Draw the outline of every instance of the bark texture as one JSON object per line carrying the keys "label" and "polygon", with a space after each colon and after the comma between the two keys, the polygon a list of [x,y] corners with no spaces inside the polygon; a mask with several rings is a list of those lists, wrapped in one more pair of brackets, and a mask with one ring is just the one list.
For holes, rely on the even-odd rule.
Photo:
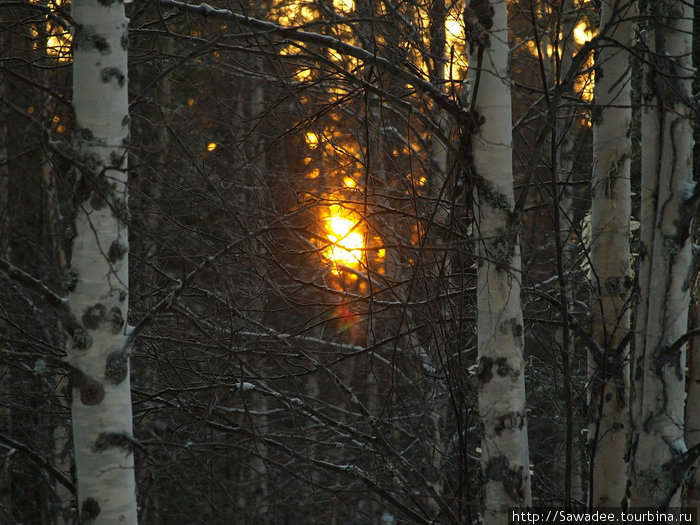
{"label": "bark texture", "polygon": [[630,293],[633,282],[631,273],[630,244],[631,189],[630,182],[631,119],[630,56],[627,49],[634,41],[633,3],[626,1],[604,0],[601,7],[600,34],[604,37],[596,53],[593,131],[593,151],[594,155],[591,214],[590,276],[594,299],[591,311],[592,337],[599,351],[589,351],[590,424],[589,435],[591,450],[590,504],[596,507],[619,506],[625,495],[627,433],[629,429],[628,382],[629,369],[628,358],[629,345],[624,343],[630,327]]}
{"label": "bark texture", "polygon": [[514,201],[512,159],[512,132],[508,34],[505,2],[471,1],[467,13],[468,41],[470,49],[470,81],[474,89],[473,99],[475,133],[472,139],[473,165],[479,188],[475,206],[479,258],[477,303],[479,410],[483,432],[481,458],[483,477],[483,521],[487,525],[508,523],[508,508],[529,506],[531,500],[525,398],[523,348],[523,324],[520,293],[521,259],[517,224],[514,218]]}
{"label": "bark texture", "polygon": [[67,328],[69,335],[68,358],[72,368],[72,417],[81,521],[88,523],[137,523],[133,453],[132,424],[126,321],[128,306],[128,268],[126,143],[129,127],[127,85],[127,21],[122,0],[73,0],[72,7],[75,29],[73,44],[77,166],[75,233],[72,249],[71,267],[66,280],[70,293],[68,301],[72,322]]}
{"label": "bark texture", "polygon": [[643,35],[648,67],[643,81],[641,222],[640,303],[637,317],[635,349],[633,364],[633,425],[629,494],[630,506],[666,507],[680,504],[680,488],[690,467],[684,435],[685,362],[685,344],[674,344],[687,330],[692,268],[689,229],[696,205],[692,171],[693,136],[691,115],[692,71],[691,63],[693,4],[675,1],[647,2],[647,27]]}

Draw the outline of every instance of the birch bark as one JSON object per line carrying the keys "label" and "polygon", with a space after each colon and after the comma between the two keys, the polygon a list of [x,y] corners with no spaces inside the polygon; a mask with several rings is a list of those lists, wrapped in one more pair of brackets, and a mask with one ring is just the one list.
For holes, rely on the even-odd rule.
{"label": "birch bark", "polygon": [[627,465],[625,459],[627,433],[629,428],[628,403],[629,382],[628,345],[624,343],[630,324],[629,300],[632,281],[630,266],[630,230],[631,198],[630,179],[631,121],[630,56],[626,49],[634,42],[634,3],[627,0],[604,0],[601,7],[600,34],[605,36],[596,54],[593,131],[593,169],[591,215],[590,278],[595,300],[591,310],[592,337],[600,352],[589,352],[589,387],[591,419],[589,433],[591,455],[590,504],[595,507],[620,505],[625,495]]}
{"label": "birch bark", "polygon": [[70,336],[67,351],[72,370],[72,419],[81,521],[88,523],[137,523],[133,450],[128,348],[125,328],[128,305],[128,268],[126,143],[129,127],[127,85],[127,21],[122,0],[73,0],[72,11],[75,27],[73,46],[74,65],[73,98],[76,121],[76,149],[79,153],[79,177],[75,193],[76,208],[75,233],[72,249],[68,306],[72,323],[66,328]]}
{"label": "birch bark", "polygon": [[472,147],[474,175],[479,181],[475,209],[479,257],[477,303],[479,409],[483,434],[481,450],[481,461],[483,476],[483,520],[486,525],[504,524],[508,522],[508,507],[528,507],[531,503],[523,354],[523,324],[520,293],[520,276],[521,264],[518,225],[514,223],[514,200],[512,158],[511,88],[506,5],[505,1],[472,0],[467,11],[468,40],[470,49],[469,64],[469,77],[473,90],[473,128]]}
{"label": "birch bark", "polygon": [[631,443],[631,462],[628,494],[630,506],[666,507],[680,504],[680,489],[690,467],[689,456],[684,438],[685,346],[673,344],[687,331],[692,267],[692,256],[689,229],[696,206],[692,170],[693,133],[692,128],[692,40],[693,2],[667,0],[647,3],[647,28],[645,41],[647,69],[644,80],[642,100],[642,193],[641,228],[642,250],[640,266],[640,303],[636,321],[636,336],[632,378],[635,384],[633,402],[633,431]]}

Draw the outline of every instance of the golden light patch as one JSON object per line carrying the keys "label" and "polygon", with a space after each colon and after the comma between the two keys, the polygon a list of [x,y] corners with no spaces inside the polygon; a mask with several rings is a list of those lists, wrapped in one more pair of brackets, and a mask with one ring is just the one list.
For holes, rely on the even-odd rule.
{"label": "golden light patch", "polygon": [[448,54],[444,72],[445,78],[456,80],[461,80],[465,76],[468,64],[467,54],[465,44],[466,40],[463,19],[461,16],[458,17],[451,13],[447,17],[445,23],[447,49]]}
{"label": "golden light patch", "polygon": [[574,27],[573,32],[574,39],[577,44],[582,45],[591,40],[596,35],[597,31],[593,31],[589,29],[589,23],[587,19],[583,19]]}
{"label": "golden light patch", "polygon": [[333,6],[337,11],[346,12],[354,10],[355,5],[353,0],[333,0]]}
{"label": "golden light patch", "polygon": [[311,148],[314,148],[318,146],[319,142],[319,138],[317,134],[312,132],[307,132],[305,136],[305,140],[307,145]]}
{"label": "golden light patch", "polygon": [[294,78],[299,81],[302,82],[312,79],[313,75],[312,69],[308,68],[303,68],[305,69],[301,69],[294,74]]}
{"label": "golden light patch", "polygon": [[[48,55],[57,59],[61,62],[66,62],[71,60],[71,44],[72,36],[66,32],[62,32],[58,33],[55,33],[48,37],[46,50]],[[53,31],[53,29],[48,23],[49,31]]]}
{"label": "golden light patch", "polygon": [[445,28],[448,35],[447,38],[449,39],[464,38],[464,27],[462,21],[453,15],[451,13],[447,18],[445,22]]}
{"label": "golden light patch", "polygon": [[324,220],[324,227],[328,240],[333,244],[325,248],[323,253],[324,257],[331,261],[348,265],[350,266],[358,264],[362,259],[362,255],[364,247],[364,237],[358,228],[359,218],[354,213],[344,209],[338,205],[333,205],[329,207],[329,214]]}
{"label": "golden light patch", "polygon": [[578,76],[574,83],[574,89],[585,102],[592,102],[594,97],[595,73],[592,68],[594,59],[592,52],[588,58],[585,65],[586,68],[590,68],[588,73]]}

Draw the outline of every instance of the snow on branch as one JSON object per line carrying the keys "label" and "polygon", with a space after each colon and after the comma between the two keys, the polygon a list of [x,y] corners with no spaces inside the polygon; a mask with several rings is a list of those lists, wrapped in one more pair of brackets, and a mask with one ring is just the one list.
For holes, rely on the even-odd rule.
{"label": "snow on branch", "polygon": [[67,306],[66,298],[62,297],[46,286],[43,282],[5,260],[0,257],[0,270],[10,278],[38,294],[51,305],[61,310],[66,310]]}

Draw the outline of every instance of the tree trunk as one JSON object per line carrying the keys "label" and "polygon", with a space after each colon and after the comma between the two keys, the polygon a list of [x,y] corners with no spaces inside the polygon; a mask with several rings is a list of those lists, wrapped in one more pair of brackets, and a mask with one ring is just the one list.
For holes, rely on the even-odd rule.
{"label": "tree trunk", "polygon": [[473,89],[473,127],[464,133],[476,131],[472,138],[473,175],[477,181],[478,192],[475,209],[479,255],[477,303],[479,410],[483,432],[481,458],[483,477],[483,520],[486,525],[504,524],[508,522],[508,508],[529,506],[531,502],[525,394],[523,349],[524,345],[520,287],[521,264],[518,225],[514,219],[514,200],[512,158],[512,129],[507,19],[505,2],[473,0],[466,12],[470,53],[469,79]]}
{"label": "tree trunk", "polygon": [[122,1],[73,0],[72,13],[75,22],[73,87],[79,174],[75,194],[76,204],[75,237],[73,242],[70,277],[73,281],[67,304],[70,314],[68,358],[72,368],[72,416],[78,488],[78,501],[81,520],[88,523],[137,523],[129,369],[129,352],[125,321],[128,308],[128,268],[126,143],[129,126],[127,86],[127,22]]}
{"label": "tree trunk", "polygon": [[625,494],[627,466],[625,456],[629,424],[628,407],[628,344],[623,343],[630,328],[630,309],[629,300],[632,281],[630,266],[630,226],[631,204],[630,174],[631,122],[630,55],[622,46],[632,45],[634,37],[633,6],[630,2],[621,3],[617,0],[604,0],[601,7],[600,34],[606,37],[597,51],[593,128],[593,166],[591,214],[590,277],[595,301],[591,309],[592,337],[600,352],[589,351],[589,370],[590,420],[589,441],[591,446],[590,503],[593,507],[620,506]]}
{"label": "tree trunk", "polygon": [[643,82],[641,231],[642,249],[640,268],[640,305],[637,317],[633,379],[635,384],[633,402],[633,426],[629,494],[630,506],[664,507],[679,505],[680,488],[691,465],[684,438],[685,344],[674,344],[687,330],[691,280],[691,247],[689,228],[696,206],[692,172],[693,135],[691,118],[693,69],[691,64],[693,3],[677,1],[647,2],[646,60],[649,65]]}
{"label": "tree trunk", "polygon": [[[444,92],[445,79],[446,55],[446,31],[445,26],[447,14],[447,8],[444,0],[432,0],[431,5],[429,22],[430,26],[430,52],[432,60],[430,75],[431,83]],[[437,197],[442,196],[442,188],[445,183],[447,168],[447,148],[437,133],[433,133],[431,139],[431,167],[434,173],[431,182],[431,186]],[[431,112],[433,120],[444,136],[449,137],[449,126],[443,110],[436,106]],[[442,207],[438,201],[435,205]]]}
{"label": "tree trunk", "polygon": [[[697,446],[700,442],[700,337],[695,337],[689,349],[687,379],[688,383],[685,416],[685,440],[688,447]],[[700,508],[700,469],[696,468],[688,482],[685,497],[684,506]],[[692,328],[696,329],[700,328],[700,309],[696,303]],[[694,290],[698,290],[698,282]]]}

